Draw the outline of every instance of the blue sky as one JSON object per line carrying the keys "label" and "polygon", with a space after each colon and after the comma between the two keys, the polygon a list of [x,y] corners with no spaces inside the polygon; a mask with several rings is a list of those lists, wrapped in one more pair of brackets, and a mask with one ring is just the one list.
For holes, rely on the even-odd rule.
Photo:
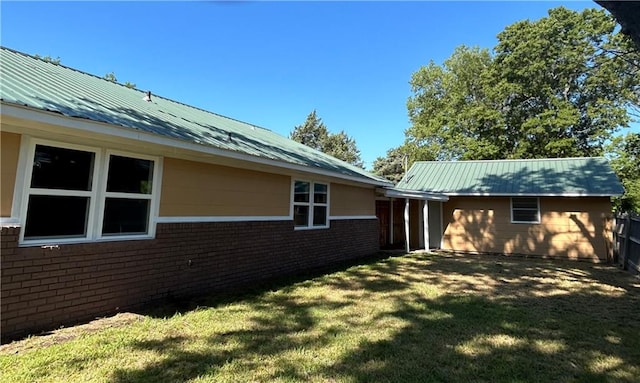
{"label": "blue sky", "polygon": [[404,131],[409,125],[405,100],[411,95],[408,82],[412,73],[432,60],[439,64],[460,45],[492,48],[497,42],[496,35],[508,25],[523,19],[535,20],[545,16],[548,9],[561,5],[574,10],[600,7],[592,1],[484,2],[446,2],[424,1],[400,2],[275,2],[267,1],[151,2],[16,2],[3,0],[1,5],[1,45],[27,53],[60,57],[62,64],[99,76],[114,72],[119,82],[134,82],[139,89],[267,128],[286,136],[314,109],[332,133],[344,130],[355,139],[367,168],[371,168],[373,161],[404,141]]}

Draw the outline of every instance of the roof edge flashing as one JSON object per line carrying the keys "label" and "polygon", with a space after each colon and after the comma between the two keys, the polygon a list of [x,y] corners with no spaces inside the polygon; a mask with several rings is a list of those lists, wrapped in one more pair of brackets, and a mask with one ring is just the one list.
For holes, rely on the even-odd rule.
{"label": "roof edge flashing", "polygon": [[216,147],[203,143],[192,142],[171,137],[155,134],[108,123],[79,117],[68,116],[54,111],[47,111],[29,106],[3,101],[0,104],[0,113],[21,120],[32,120],[42,123],[72,129],[115,137],[129,139],[216,156],[279,168],[309,173],[379,187],[388,187],[393,186],[393,182],[380,179],[374,175],[365,175],[345,174],[340,171],[333,171],[266,157],[248,154],[238,151]]}

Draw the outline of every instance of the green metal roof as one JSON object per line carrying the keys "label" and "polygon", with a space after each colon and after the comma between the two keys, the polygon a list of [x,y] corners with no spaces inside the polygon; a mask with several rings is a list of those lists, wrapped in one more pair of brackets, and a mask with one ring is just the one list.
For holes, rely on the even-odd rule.
{"label": "green metal roof", "polygon": [[288,164],[304,166],[309,171],[319,170],[377,185],[391,185],[386,179],[371,174],[361,169],[263,128],[187,105],[153,94],[150,102],[143,100],[147,92],[127,87],[68,67],[47,62],[17,51],[0,47],[0,99],[5,105],[9,103],[45,111],[55,112],[66,116],[100,122],[197,144]]}
{"label": "green metal roof", "polygon": [[543,159],[519,160],[453,161],[415,162],[403,179],[396,185],[396,189],[412,190],[450,195],[495,195],[514,196],[518,195],[541,196],[617,196],[623,193],[623,187],[605,158],[591,158]]}

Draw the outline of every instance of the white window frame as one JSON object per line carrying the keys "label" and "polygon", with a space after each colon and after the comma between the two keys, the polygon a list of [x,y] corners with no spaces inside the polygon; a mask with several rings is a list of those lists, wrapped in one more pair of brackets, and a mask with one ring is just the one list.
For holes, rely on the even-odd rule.
{"label": "white window frame", "polygon": [[[329,221],[330,211],[330,183],[313,181],[302,179],[293,179],[291,185],[291,204],[290,202],[291,210],[290,215],[292,220],[294,220],[294,230],[326,229],[330,227]],[[309,202],[295,202],[295,186],[296,182],[302,182],[309,183]],[[303,226],[295,226],[295,206],[308,206],[309,210],[307,225]],[[320,184],[326,186],[327,190],[326,194],[327,196],[327,203],[318,203],[314,202],[315,184]],[[323,225],[313,225],[314,217],[314,206],[322,206],[326,207],[325,224]]]}
{"label": "white window frame", "polygon": [[[511,223],[522,224],[540,224],[540,201],[539,197],[528,197],[524,196],[522,197],[510,197],[510,209]],[[521,199],[523,198],[532,199],[536,199],[537,208],[535,209],[536,213],[536,221],[518,221],[514,220],[514,205],[513,203],[514,199]],[[522,210],[533,211],[533,208],[517,208],[517,210]]]}
{"label": "white window frame", "polygon": [[[98,219],[96,220],[97,228],[97,238],[101,240],[146,238],[153,237],[155,233],[155,229],[154,218],[157,214],[158,200],[155,196],[159,193],[156,189],[160,187],[156,180],[159,175],[158,170],[158,166],[159,161],[157,157],[114,150],[106,150],[100,176],[101,180],[101,184],[98,212]],[[116,198],[142,200],[149,200],[149,213],[147,219],[147,234],[141,234],[105,235],[102,233],[105,207],[107,198]],[[107,184],[110,155],[153,161],[152,183],[151,188],[152,192],[149,194],[127,193],[121,192],[107,192]]]}
{"label": "white window frame", "polygon": [[[26,246],[35,245],[61,244],[100,241],[110,241],[154,238],[159,207],[160,179],[162,162],[160,157],[151,156],[84,145],[66,143],[23,136],[27,149],[23,152],[26,153],[25,170],[22,189],[22,198],[20,202],[20,224],[22,228],[20,232],[19,243]],[[27,212],[30,195],[71,196],[89,197],[89,207],[86,225],[86,235],[82,237],[66,237],[25,239]],[[87,191],[31,188],[31,183],[36,145],[41,145],[90,152],[94,153],[91,190]],[[105,201],[107,197],[146,199],[150,200],[149,212],[147,226],[147,233],[142,234],[102,235]],[[106,185],[108,172],[109,160],[111,154],[120,156],[153,161],[152,188],[151,194],[116,193],[106,193]]]}

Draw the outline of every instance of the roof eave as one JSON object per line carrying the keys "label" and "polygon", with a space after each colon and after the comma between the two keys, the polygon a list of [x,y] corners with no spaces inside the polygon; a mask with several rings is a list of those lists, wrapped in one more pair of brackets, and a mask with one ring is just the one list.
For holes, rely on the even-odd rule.
{"label": "roof eave", "polygon": [[0,114],[24,120],[32,120],[46,124],[56,125],[61,127],[79,130],[154,144],[188,150],[205,154],[277,167],[285,169],[303,172],[381,187],[393,186],[393,182],[362,176],[360,177],[288,162],[227,150],[204,144],[199,144],[125,127],[110,124],[79,117],[66,116],[57,112],[44,110],[25,105],[18,104],[0,100]]}
{"label": "roof eave", "polygon": [[426,200],[439,201],[448,201],[449,197],[443,194],[426,192],[394,188],[384,188],[384,196],[394,198],[405,198]]}
{"label": "roof eave", "polygon": [[476,193],[469,193],[443,192],[442,194],[449,196],[453,196],[457,197],[461,196],[476,197],[617,197],[622,195],[622,193],[484,193],[480,192]]}

